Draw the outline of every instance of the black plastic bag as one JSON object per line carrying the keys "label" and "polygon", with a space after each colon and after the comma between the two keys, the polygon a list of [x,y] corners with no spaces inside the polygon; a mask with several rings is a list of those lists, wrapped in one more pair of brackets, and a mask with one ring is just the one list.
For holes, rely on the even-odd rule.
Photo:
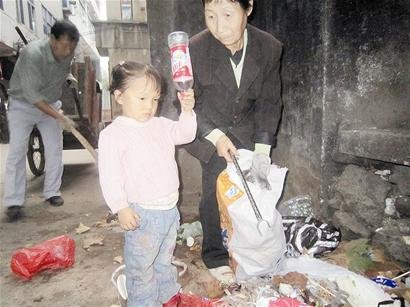
{"label": "black plastic bag", "polygon": [[302,254],[307,254],[315,256],[319,256],[323,254],[328,253],[336,249],[341,240],[341,233],[339,229],[332,225],[324,223],[312,217],[298,217],[284,216],[282,218],[285,235],[286,238],[287,248],[286,256],[291,257],[296,257]]}

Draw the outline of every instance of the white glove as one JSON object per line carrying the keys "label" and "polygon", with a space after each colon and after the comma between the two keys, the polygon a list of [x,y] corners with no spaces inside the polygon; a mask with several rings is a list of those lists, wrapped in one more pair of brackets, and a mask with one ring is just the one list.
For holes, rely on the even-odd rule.
{"label": "white glove", "polygon": [[58,120],[61,128],[66,131],[70,131],[69,132],[73,129],[71,128],[75,128],[76,126],[75,122],[68,117],[64,115],[63,118]]}
{"label": "white glove", "polygon": [[250,172],[252,175],[252,177],[256,179],[256,181],[262,189],[271,190],[271,187],[268,180],[269,170],[270,172],[271,161],[269,157],[269,156],[262,154],[258,153],[254,153],[251,167]]}

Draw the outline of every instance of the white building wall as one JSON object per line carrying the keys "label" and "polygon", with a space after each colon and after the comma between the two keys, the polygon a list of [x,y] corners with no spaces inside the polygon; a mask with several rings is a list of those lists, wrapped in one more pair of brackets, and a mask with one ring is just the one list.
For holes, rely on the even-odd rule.
{"label": "white building wall", "polygon": [[[16,50],[18,43],[23,44],[14,27],[18,25],[22,32],[28,41],[33,40],[47,36],[43,32],[43,6],[52,14],[54,18],[59,19],[63,18],[61,2],[58,0],[31,0],[30,2],[34,4],[35,10],[35,14],[34,18],[35,22],[35,27],[34,31],[30,29],[29,24],[28,0],[22,0],[23,5],[24,23],[19,23],[17,20],[17,8],[15,0],[3,0],[4,10],[0,10],[0,43],[4,44]],[[0,54],[1,56],[1,49]]]}

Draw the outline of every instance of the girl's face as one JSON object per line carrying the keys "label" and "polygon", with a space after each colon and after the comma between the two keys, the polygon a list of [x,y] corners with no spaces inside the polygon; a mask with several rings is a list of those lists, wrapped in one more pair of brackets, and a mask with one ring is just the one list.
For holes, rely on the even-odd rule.
{"label": "girl's face", "polygon": [[134,119],[140,122],[146,122],[154,116],[157,110],[160,93],[153,81],[145,77],[130,80],[128,86],[125,91],[121,92],[117,90],[113,92],[117,102],[122,106],[123,115]]}
{"label": "girl's face", "polygon": [[229,0],[215,0],[209,3],[205,3],[205,21],[207,27],[214,37],[230,50],[232,54],[239,50],[243,47],[243,36],[244,30],[247,24],[247,18],[252,11],[252,6],[247,10],[245,11],[238,2],[233,2]]}

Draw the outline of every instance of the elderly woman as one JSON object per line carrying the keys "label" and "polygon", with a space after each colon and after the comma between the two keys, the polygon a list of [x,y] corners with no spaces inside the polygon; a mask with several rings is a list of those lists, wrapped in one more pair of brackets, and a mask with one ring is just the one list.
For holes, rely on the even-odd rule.
{"label": "elderly woman", "polygon": [[253,8],[253,0],[203,0],[205,19],[207,28],[191,38],[190,48],[194,74],[194,84],[197,104],[195,110],[198,117],[198,138],[188,146],[187,150],[201,161],[202,171],[202,197],[199,209],[203,232],[202,259],[212,275],[222,283],[228,285],[235,282],[235,276],[229,265],[229,256],[222,243],[219,213],[216,198],[216,178],[236,152],[237,148],[244,148],[255,151],[254,166],[257,170],[270,162],[271,146],[275,144],[275,135],[281,115],[282,104],[280,97],[281,88],[279,71],[282,46],[280,42],[271,35],[248,24],[247,19]]}

